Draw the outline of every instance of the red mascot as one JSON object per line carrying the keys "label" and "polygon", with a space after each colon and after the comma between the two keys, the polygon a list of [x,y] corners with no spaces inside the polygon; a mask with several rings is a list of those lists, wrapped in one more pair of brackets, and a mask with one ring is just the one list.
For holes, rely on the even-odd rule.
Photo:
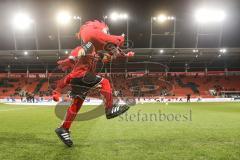
{"label": "red mascot", "polygon": [[130,108],[126,105],[114,104],[113,105],[112,92],[111,86],[109,80],[101,77],[95,74],[95,70],[97,61],[100,60],[104,63],[109,63],[113,58],[125,56],[126,57],[132,56],[135,54],[133,52],[129,52],[125,54],[120,48],[124,42],[124,35],[120,36],[110,35],[108,27],[105,23],[94,20],[96,21],[87,21],[80,29],[78,34],[78,38],[81,38],[84,44],[75,48],[67,59],[58,61],[59,68],[63,71],[70,70],[71,72],[65,77],[57,83],[57,88],[53,92],[53,97],[54,101],[58,101],[61,94],[60,91],[64,88],[69,85],[71,86],[71,92],[72,102],[66,113],[65,119],[60,127],[55,130],[56,133],[63,143],[70,147],[74,144],[73,143],[70,137],[69,129],[83,103],[85,98],[90,90],[101,86],[100,93],[104,98],[106,119],[110,119],[116,117],[125,112]]}

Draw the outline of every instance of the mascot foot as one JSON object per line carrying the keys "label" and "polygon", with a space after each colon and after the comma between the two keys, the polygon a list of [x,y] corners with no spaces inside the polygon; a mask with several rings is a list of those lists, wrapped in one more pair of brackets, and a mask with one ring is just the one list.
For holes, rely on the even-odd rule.
{"label": "mascot foot", "polygon": [[61,127],[59,129],[58,127],[55,131],[57,135],[63,143],[69,147],[72,147],[73,143],[70,137],[70,135],[69,131]]}
{"label": "mascot foot", "polygon": [[105,111],[107,120],[108,119],[114,118],[126,112],[129,108],[129,106],[124,104],[125,105],[116,104],[111,108],[106,108]]}

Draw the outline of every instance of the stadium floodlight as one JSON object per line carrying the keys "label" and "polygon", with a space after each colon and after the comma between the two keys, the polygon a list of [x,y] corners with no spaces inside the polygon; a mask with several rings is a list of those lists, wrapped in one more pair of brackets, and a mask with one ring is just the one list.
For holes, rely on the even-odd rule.
{"label": "stadium floodlight", "polygon": [[[65,25],[69,23],[72,17],[70,13],[67,11],[62,11],[58,12],[57,16],[56,19],[57,17],[57,22],[62,25]],[[75,16],[75,18],[79,18],[81,17]]]}
{"label": "stadium floodlight", "polygon": [[[114,21],[121,19],[126,20],[130,17],[128,17],[128,14],[124,13],[120,13],[114,12],[110,14],[110,19]],[[106,19],[109,17],[105,16],[103,17]]]}
{"label": "stadium floodlight", "polygon": [[164,22],[169,21],[173,22],[173,34],[169,34],[173,37],[172,42],[172,48],[175,48],[176,44],[176,21],[177,21],[175,16],[169,16],[162,14],[160,14],[160,15],[152,17],[151,18],[150,25],[151,23],[150,34],[149,48],[153,48],[152,47],[153,36],[162,36],[162,34],[154,34],[153,31],[153,24],[154,24],[153,22],[155,21],[161,23],[166,23]]}
{"label": "stadium floodlight", "polygon": [[165,52],[164,51],[163,49],[159,49],[161,50],[159,51],[161,54]]}
{"label": "stadium floodlight", "polygon": [[76,20],[81,20],[81,17],[79,16],[73,16],[73,19]]}
{"label": "stadium floodlight", "polygon": [[228,50],[224,48],[219,50],[221,53],[226,53],[227,51]]}
{"label": "stadium floodlight", "polygon": [[158,21],[162,23],[166,21],[167,20],[168,20],[167,16],[163,15],[159,15],[157,18]]}
{"label": "stadium floodlight", "polygon": [[193,53],[198,53],[198,51],[199,50],[195,49],[194,48]]}
{"label": "stadium floodlight", "polygon": [[14,16],[13,21],[13,25],[16,29],[25,30],[23,29],[28,29],[33,22],[33,21],[28,14],[24,13],[18,13]]}
{"label": "stadium floodlight", "polygon": [[115,12],[114,12],[110,15],[110,19],[114,21],[115,21],[119,18],[117,13]]}
{"label": "stadium floodlight", "polygon": [[[125,20],[126,22],[126,31],[127,29],[126,38],[127,43],[129,40],[129,17],[127,13],[124,13],[112,12],[109,17],[110,19],[110,20],[114,21],[121,20]],[[107,18],[108,20],[108,16],[104,16],[103,19],[104,17],[104,21],[105,23]],[[128,43],[127,45],[128,48]]]}
{"label": "stadium floodlight", "polygon": [[125,14],[120,15],[122,19],[128,19],[128,14],[124,13]]}
{"label": "stadium floodlight", "polygon": [[39,56],[37,56],[36,59],[39,60]]}
{"label": "stadium floodlight", "polygon": [[28,52],[26,51],[24,51],[24,55],[28,55]]}
{"label": "stadium floodlight", "polygon": [[210,23],[223,22],[226,17],[226,13],[222,10],[221,9],[209,8],[200,8],[202,9],[198,9],[195,13],[195,18],[197,22],[203,24]]}
{"label": "stadium floodlight", "polygon": [[166,21],[174,21],[176,18],[173,16],[167,16],[162,14],[156,17],[152,17],[152,20],[157,21],[161,23],[164,23]]}

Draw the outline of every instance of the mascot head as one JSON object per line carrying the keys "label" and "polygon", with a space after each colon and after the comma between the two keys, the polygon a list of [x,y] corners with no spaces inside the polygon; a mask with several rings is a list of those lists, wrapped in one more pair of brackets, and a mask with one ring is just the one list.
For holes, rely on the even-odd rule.
{"label": "mascot head", "polygon": [[120,36],[112,35],[109,34],[109,29],[107,25],[104,23],[96,20],[94,21],[90,21],[86,22],[83,26],[80,27],[80,30],[77,37],[82,39],[84,43],[89,42],[93,43],[97,52],[99,50],[104,50],[104,47],[108,44],[113,44],[116,46],[120,47],[123,45],[124,41],[124,36]]}

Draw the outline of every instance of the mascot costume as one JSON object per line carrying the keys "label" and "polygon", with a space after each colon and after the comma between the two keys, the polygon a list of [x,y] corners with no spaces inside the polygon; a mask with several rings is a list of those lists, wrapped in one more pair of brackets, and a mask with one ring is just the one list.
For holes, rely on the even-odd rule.
{"label": "mascot costume", "polygon": [[58,61],[58,67],[63,71],[71,70],[69,74],[59,81],[57,82],[57,86],[53,93],[53,100],[58,102],[61,95],[61,90],[67,86],[71,86],[71,94],[72,102],[65,115],[65,119],[59,128],[58,127],[55,131],[58,136],[64,144],[70,147],[73,145],[70,135],[69,129],[83,103],[85,98],[90,90],[100,88],[100,95],[104,98],[106,119],[110,119],[116,117],[124,113],[129,109],[129,105],[122,105],[118,103],[113,104],[112,91],[111,86],[109,80],[101,77],[95,74],[96,64],[100,59],[103,63],[107,63],[114,59],[118,57],[130,57],[135,54],[132,52],[124,53],[120,48],[124,43],[124,35],[120,36],[110,35],[108,27],[105,23],[96,20],[94,21],[87,21],[84,25],[80,27],[80,31],[77,35],[79,39],[81,38],[84,44],[73,49],[69,57],[64,60]]}

